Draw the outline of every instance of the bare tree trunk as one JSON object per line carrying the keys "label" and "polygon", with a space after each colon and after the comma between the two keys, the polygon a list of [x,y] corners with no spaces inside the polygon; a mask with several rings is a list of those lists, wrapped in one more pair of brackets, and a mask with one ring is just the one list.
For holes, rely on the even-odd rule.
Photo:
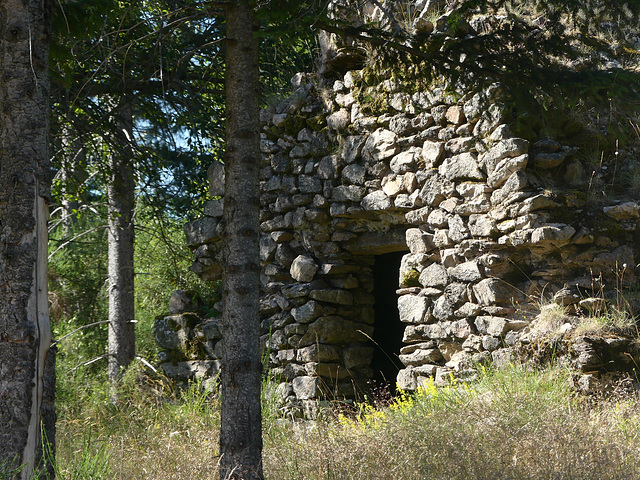
{"label": "bare tree trunk", "polygon": [[223,328],[223,362],[221,390],[222,408],[220,443],[221,479],[263,479],[260,393],[262,369],[259,340],[259,100],[258,42],[254,35],[255,19],[248,0],[230,2],[227,8],[227,58],[226,86],[227,126],[226,135],[224,225]]}
{"label": "bare tree trunk", "polygon": [[48,55],[49,27],[51,15],[50,3],[42,0],[0,0],[0,389],[0,473],[12,478],[32,478],[42,466],[37,464],[43,457],[43,443],[41,439],[41,425],[45,426],[46,440],[54,445],[54,417],[43,418],[43,410],[51,414],[55,384],[44,380],[54,362],[49,349],[51,338],[47,300],[47,230],[49,187],[49,98]]}
{"label": "bare tree trunk", "polygon": [[123,372],[135,358],[134,301],[134,266],[133,262],[134,244],[134,233],[133,216],[135,200],[134,163],[131,147],[132,131],[132,116],[130,104],[126,103],[115,111],[115,121],[122,136],[119,150],[111,152],[109,159],[108,206],[108,273],[109,279],[108,296],[109,300],[108,363],[108,376],[112,389],[112,399],[116,400],[116,388]]}

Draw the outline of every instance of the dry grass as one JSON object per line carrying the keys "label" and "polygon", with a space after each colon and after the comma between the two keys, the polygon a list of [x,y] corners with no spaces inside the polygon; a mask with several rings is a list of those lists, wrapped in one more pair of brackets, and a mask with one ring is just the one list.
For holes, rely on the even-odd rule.
{"label": "dry grass", "polygon": [[[474,384],[437,388],[430,383],[416,394],[402,396],[389,407],[378,409],[370,405],[361,405],[358,414],[325,421],[291,423],[275,419],[270,411],[265,412],[264,441],[265,477],[272,479],[466,479],[596,479],[600,480],[640,478],[640,409],[635,397],[592,406],[570,391],[567,372],[557,369],[538,373],[515,366],[504,371],[486,373]],[[196,388],[189,389],[180,401],[174,393],[169,400],[160,400],[147,384],[120,407],[93,407],[72,417],[62,417],[59,425],[58,456],[62,479],[195,479],[214,478],[216,471],[217,434],[219,418],[217,401]],[[87,458],[100,461],[79,466],[83,450]]]}
{"label": "dry grass", "polygon": [[84,406],[76,404],[71,408],[64,408],[58,422],[57,443],[58,478],[73,480],[114,478],[120,480],[213,478],[217,471],[216,454],[218,446],[219,412],[217,400],[196,384],[184,392],[173,391],[165,380],[151,380],[140,372],[133,372],[127,380],[121,396],[127,400],[116,406],[108,404],[106,395],[101,395],[99,389],[95,397],[83,398]]}

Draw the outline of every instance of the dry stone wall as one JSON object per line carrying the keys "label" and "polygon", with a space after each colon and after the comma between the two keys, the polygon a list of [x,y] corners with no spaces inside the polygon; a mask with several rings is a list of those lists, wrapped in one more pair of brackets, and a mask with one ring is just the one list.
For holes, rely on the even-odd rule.
{"label": "dry stone wall", "polygon": [[[397,307],[404,326],[403,347],[396,353],[404,366],[396,378],[401,389],[411,390],[430,377],[439,382],[469,373],[477,362],[508,363],[523,332],[528,334],[532,302],[546,296],[563,305],[586,308],[622,281],[633,282],[640,206],[634,201],[589,199],[583,167],[575,149],[546,138],[532,142],[514,136],[503,112],[499,85],[458,99],[439,88],[412,91],[389,79],[378,88],[386,110],[377,116],[364,115],[356,94],[361,72],[352,71],[326,86],[301,73],[293,78],[294,93],[272,111],[263,111],[261,190],[262,331],[272,374],[281,380],[277,393],[291,411],[312,413],[321,398],[357,396],[371,379],[376,306],[372,270],[376,254],[405,251],[400,268]],[[195,254],[194,270],[207,280],[219,278],[222,199],[209,201],[205,217],[184,227],[188,242]],[[167,317],[158,324],[157,332],[172,330],[175,334],[162,347],[196,335],[214,342],[218,338],[211,319],[196,327],[182,317]],[[219,356],[212,347],[205,364],[182,364],[182,368],[218,371]],[[221,164],[210,168],[211,194],[222,195]],[[567,188],[550,189],[544,182],[549,176]],[[179,368],[175,360],[165,364],[169,370]],[[182,321],[188,334],[179,333]]]}

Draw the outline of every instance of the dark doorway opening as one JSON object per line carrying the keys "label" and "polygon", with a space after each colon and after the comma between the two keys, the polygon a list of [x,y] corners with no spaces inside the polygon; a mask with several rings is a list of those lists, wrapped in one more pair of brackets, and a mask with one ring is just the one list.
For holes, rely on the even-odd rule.
{"label": "dark doorway opening", "polygon": [[375,348],[372,363],[374,388],[379,388],[384,385],[388,385],[390,393],[394,395],[396,388],[396,379],[398,372],[402,366],[398,356],[401,348],[404,329],[400,321],[397,303],[397,296],[396,291],[399,286],[399,275],[401,260],[405,252],[395,252],[376,256],[373,271],[374,282],[375,312],[374,335]]}

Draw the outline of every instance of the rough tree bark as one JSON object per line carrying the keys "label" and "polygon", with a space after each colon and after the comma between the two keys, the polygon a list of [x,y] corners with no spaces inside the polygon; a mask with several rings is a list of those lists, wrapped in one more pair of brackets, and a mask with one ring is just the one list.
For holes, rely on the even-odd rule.
{"label": "rough tree bark", "polygon": [[259,75],[258,65],[259,57],[258,42],[254,35],[255,25],[254,13],[248,0],[237,0],[227,6],[226,77],[226,95],[227,117],[225,171],[223,307],[223,367],[221,377],[221,397],[220,478],[225,479],[263,479],[260,388],[262,367],[259,340]]}
{"label": "rough tree bark", "polygon": [[0,427],[0,474],[4,478],[44,478],[47,473],[41,462],[44,458],[41,431],[45,432],[47,441],[54,445],[54,426],[53,396],[55,385],[53,367],[53,351],[49,349],[51,338],[47,299],[47,229],[49,186],[49,106],[48,45],[50,34],[51,3],[45,0],[0,0]]}
{"label": "rough tree bark", "polygon": [[133,216],[135,201],[135,189],[134,166],[131,143],[133,129],[131,108],[124,98],[123,103],[115,112],[114,120],[118,127],[120,149],[112,148],[109,158],[109,179],[107,188],[108,198],[108,275],[109,279],[108,296],[109,323],[108,336],[108,377],[110,382],[112,400],[116,400],[117,386],[123,372],[135,358],[134,301],[134,231]]}

